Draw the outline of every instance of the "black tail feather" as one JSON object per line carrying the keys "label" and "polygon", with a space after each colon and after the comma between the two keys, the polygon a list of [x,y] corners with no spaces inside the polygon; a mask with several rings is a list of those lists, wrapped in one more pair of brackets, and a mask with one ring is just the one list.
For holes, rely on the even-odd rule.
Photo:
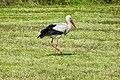
{"label": "black tail feather", "polygon": [[40,32],[42,33],[36,38],[42,38],[47,35],[47,31],[48,30],[44,29]]}
{"label": "black tail feather", "polygon": [[37,38],[39,38],[41,36],[39,35]]}
{"label": "black tail feather", "polygon": [[41,34],[36,38],[43,38],[45,36]]}

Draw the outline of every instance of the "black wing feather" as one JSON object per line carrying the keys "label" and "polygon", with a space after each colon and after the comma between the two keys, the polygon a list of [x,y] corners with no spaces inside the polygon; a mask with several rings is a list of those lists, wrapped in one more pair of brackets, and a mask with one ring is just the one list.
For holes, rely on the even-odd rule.
{"label": "black wing feather", "polygon": [[55,25],[57,24],[51,24],[45,29],[53,29],[53,27],[57,26]]}
{"label": "black wing feather", "polygon": [[58,31],[53,29],[53,27],[57,26],[52,24],[50,25],[45,29],[42,30],[41,33],[37,38],[40,38],[38,37],[43,38],[45,36],[55,35],[62,34],[64,33],[60,31]]}

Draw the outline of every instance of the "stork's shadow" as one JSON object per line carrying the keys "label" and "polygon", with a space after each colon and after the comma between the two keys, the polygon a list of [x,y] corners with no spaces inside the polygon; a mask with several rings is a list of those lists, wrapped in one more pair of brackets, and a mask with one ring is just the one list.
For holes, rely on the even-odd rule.
{"label": "stork's shadow", "polygon": [[[75,54],[68,52],[64,53],[63,52],[62,56],[70,56],[75,55]],[[56,53],[56,57],[57,56],[61,56],[61,54],[60,53]],[[46,56],[54,56],[55,54],[49,54]]]}

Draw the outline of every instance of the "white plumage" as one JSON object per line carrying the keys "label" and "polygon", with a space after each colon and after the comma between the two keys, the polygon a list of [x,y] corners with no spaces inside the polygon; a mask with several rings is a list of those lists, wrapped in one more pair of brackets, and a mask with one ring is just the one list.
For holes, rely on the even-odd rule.
{"label": "white plumage", "polygon": [[[72,25],[76,28],[75,24],[74,24],[72,19],[70,15],[67,15],[66,18],[66,22],[68,23],[64,23],[52,24],[47,27],[47,28],[42,30],[40,35],[37,37],[40,38],[38,37],[43,38],[45,36],[50,36],[52,39],[51,43],[50,44],[51,46],[55,48],[54,53],[56,56],[56,50],[58,50],[62,56],[62,51],[60,51],[57,47],[58,42],[58,38],[62,37],[60,36],[64,34],[65,35],[71,30],[72,26]],[[57,43],[56,46],[53,46],[52,42],[53,44],[53,40],[55,38]]]}
{"label": "white plumage", "polygon": [[58,23],[58,25],[57,23],[55,27],[52,28],[55,30],[63,32],[67,30],[67,26],[68,27],[66,23]]}

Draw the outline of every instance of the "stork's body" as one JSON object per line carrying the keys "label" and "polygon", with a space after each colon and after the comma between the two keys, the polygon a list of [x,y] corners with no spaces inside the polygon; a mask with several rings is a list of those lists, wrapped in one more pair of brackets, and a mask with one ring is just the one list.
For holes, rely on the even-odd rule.
{"label": "stork's body", "polygon": [[[62,51],[61,51],[57,48],[58,40],[62,35],[66,35],[71,29],[72,28],[72,24],[76,29],[76,27],[73,22],[70,15],[69,15],[65,17],[67,18],[66,19],[67,23],[63,23],[53,24],[50,25],[46,28],[42,30],[40,35],[37,37],[40,38],[38,37],[43,38],[45,36],[50,36],[52,39],[52,40],[50,44],[51,46],[55,48],[54,53],[56,56],[56,50],[58,50],[62,56]],[[56,46],[53,46],[52,42],[53,44],[53,39],[57,39],[56,40],[56,43],[57,41]]]}

